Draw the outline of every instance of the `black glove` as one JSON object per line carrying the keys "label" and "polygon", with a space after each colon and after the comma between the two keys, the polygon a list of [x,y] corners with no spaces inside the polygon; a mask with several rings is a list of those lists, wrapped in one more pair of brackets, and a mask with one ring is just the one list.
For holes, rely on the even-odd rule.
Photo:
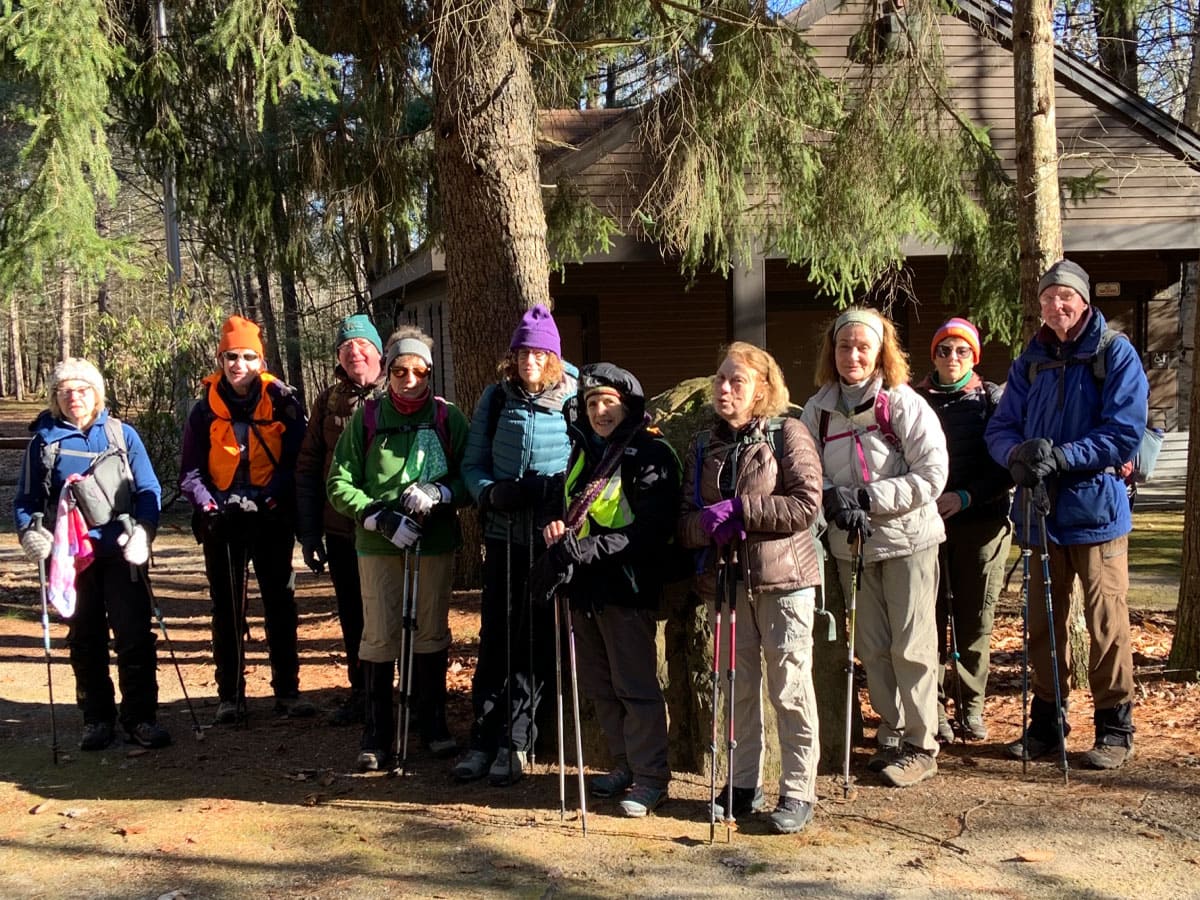
{"label": "black glove", "polygon": [[865,488],[849,486],[833,486],[826,489],[823,494],[823,503],[825,515],[828,521],[833,521],[839,512],[854,510],[868,511],[870,507],[870,497]]}
{"label": "black glove", "polygon": [[552,556],[559,569],[577,565],[583,563],[584,547],[574,532],[568,530],[561,539],[549,548],[547,555]]}
{"label": "black glove", "polygon": [[220,539],[224,536],[225,528],[225,520],[220,508],[214,503],[196,510],[193,519],[193,533],[198,543],[204,543],[210,540]]}
{"label": "black glove", "polygon": [[1045,484],[1041,483],[1031,489],[1031,499],[1034,513],[1043,519],[1051,513],[1051,504],[1049,494]]}
{"label": "black glove", "polygon": [[1021,487],[1032,488],[1056,469],[1051,441],[1043,438],[1026,440],[1014,448],[1009,457],[1009,470],[1015,483]]}
{"label": "black glove", "polygon": [[504,479],[491,483],[482,494],[480,504],[483,508],[498,512],[510,512],[524,507],[523,491],[519,482],[512,479]]}
{"label": "black glove", "polygon": [[536,509],[541,509],[554,494],[555,490],[561,493],[561,483],[554,476],[546,476],[534,471],[528,471],[518,480],[524,505]]}
{"label": "black glove", "polygon": [[324,570],[327,557],[324,545],[320,535],[304,535],[299,538],[302,549],[303,562],[315,575],[320,575]]}
{"label": "black glove", "polygon": [[854,508],[852,509],[842,509],[836,512],[833,521],[835,526],[847,532],[848,538],[852,543],[858,538],[865,540],[873,534],[873,530],[870,526],[868,513],[864,509]]}
{"label": "black glove", "polygon": [[570,582],[574,574],[574,567],[571,563],[562,564],[555,557],[552,549],[538,557],[530,570],[528,581],[531,601],[537,606],[544,607],[551,605],[557,591],[564,585]]}
{"label": "black glove", "polygon": [[1059,447],[1053,447],[1052,454],[1056,471],[1062,473],[1070,471],[1070,465],[1063,450]]}

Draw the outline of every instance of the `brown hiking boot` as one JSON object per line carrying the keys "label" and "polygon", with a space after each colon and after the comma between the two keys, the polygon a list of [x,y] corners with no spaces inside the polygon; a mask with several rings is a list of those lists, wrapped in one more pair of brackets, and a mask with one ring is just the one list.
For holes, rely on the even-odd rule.
{"label": "brown hiking boot", "polygon": [[1083,754],[1081,758],[1083,764],[1088,768],[1102,770],[1109,770],[1118,768],[1134,756],[1132,738],[1128,737],[1128,746],[1126,746],[1126,737],[1122,735],[1105,735],[1100,738],[1092,749]]}
{"label": "brown hiking boot", "polygon": [[868,770],[874,772],[881,772],[899,758],[901,751],[898,745],[880,745],[872,755],[869,760],[867,766]]}
{"label": "brown hiking boot", "polygon": [[881,776],[884,781],[894,787],[910,787],[934,776],[938,770],[935,756],[929,752],[905,745],[898,759],[882,770]]}

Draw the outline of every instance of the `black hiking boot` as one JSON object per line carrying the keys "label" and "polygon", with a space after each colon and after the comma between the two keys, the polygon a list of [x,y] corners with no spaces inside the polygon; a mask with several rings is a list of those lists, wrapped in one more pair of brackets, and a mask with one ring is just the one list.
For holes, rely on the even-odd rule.
{"label": "black hiking boot", "polygon": [[1015,759],[1029,761],[1052,755],[1059,755],[1063,739],[1070,733],[1071,727],[1066,719],[1066,708],[1065,703],[1061,715],[1063,732],[1060,739],[1058,722],[1056,718],[1054,703],[1045,701],[1035,696],[1030,705],[1030,721],[1026,732],[1018,739],[1006,745],[1006,752]]}
{"label": "black hiking boot", "polygon": [[364,772],[380,771],[390,768],[392,757],[391,750],[395,728],[395,717],[393,703],[393,683],[394,663],[375,663],[363,661],[365,680],[364,727],[360,743],[360,752],[356,759],[358,770]]}
{"label": "black hiking boot", "polygon": [[91,752],[103,750],[113,743],[115,736],[113,722],[98,722],[86,723],[83,732],[80,743],[80,750]]}
{"label": "black hiking boot", "polygon": [[439,759],[449,758],[457,754],[459,747],[447,727],[445,706],[446,700],[446,674],[448,662],[448,650],[415,655],[414,664],[417,695],[416,702],[417,724],[423,747]]}

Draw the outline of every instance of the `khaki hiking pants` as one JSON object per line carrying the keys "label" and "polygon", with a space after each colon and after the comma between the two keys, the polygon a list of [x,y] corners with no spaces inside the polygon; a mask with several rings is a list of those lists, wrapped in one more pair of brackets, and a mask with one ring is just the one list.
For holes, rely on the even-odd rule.
{"label": "khaki hiking pants", "polygon": [[[404,555],[371,555],[358,557],[363,603],[363,632],[359,652],[360,660],[377,663],[388,663],[399,658],[401,645]],[[451,639],[448,617],[452,584],[451,579],[452,553],[437,555],[421,555],[416,614],[415,655],[438,652],[449,647]],[[416,560],[415,554],[409,554],[410,568]]]}

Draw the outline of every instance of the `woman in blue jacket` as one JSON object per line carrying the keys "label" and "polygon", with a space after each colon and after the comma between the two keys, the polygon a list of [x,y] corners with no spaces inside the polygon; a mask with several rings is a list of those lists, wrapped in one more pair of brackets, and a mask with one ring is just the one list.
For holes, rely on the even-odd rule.
{"label": "woman in blue jacket", "polygon": [[[468,751],[451,772],[462,782],[488,776],[491,783],[501,787],[521,778],[536,739],[535,719],[543,688],[554,677],[553,636],[553,618],[549,610],[532,610],[532,639],[526,585],[531,559],[545,548],[534,516],[551,489],[561,490],[561,483],[551,477],[564,472],[570,450],[564,408],[576,391],[575,371],[561,361],[560,335],[549,310],[540,304],[525,312],[511,339],[509,352],[499,365],[500,382],[485,389],[473,415],[463,467],[464,480],[481,510],[485,547],[479,654],[472,686],[474,718]],[[512,707],[507,706],[510,687]]]}
{"label": "woman in blue jacket", "polygon": [[[52,574],[62,565],[74,567],[75,608],[69,616],[68,647],[76,684],[76,700],[84,718],[81,750],[99,751],[113,743],[118,715],[113,684],[109,674],[109,628],[113,633],[121,695],[119,720],[130,741],[152,749],[170,744],[170,734],[157,723],[156,638],[151,625],[151,602],[146,564],[159,519],[160,487],[140,437],[132,427],[111,418],[105,406],[105,381],[95,366],[82,358],[66,358],[55,367],[49,381],[49,408],[37,417],[19,476],[14,506],[15,523],[23,550],[32,561],[45,562],[56,551]],[[81,476],[104,451],[124,448],[132,485],[126,507],[112,510],[111,520],[90,529],[73,560],[65,554],[67,523],[57,521],[63,487],[71,476]]]}

